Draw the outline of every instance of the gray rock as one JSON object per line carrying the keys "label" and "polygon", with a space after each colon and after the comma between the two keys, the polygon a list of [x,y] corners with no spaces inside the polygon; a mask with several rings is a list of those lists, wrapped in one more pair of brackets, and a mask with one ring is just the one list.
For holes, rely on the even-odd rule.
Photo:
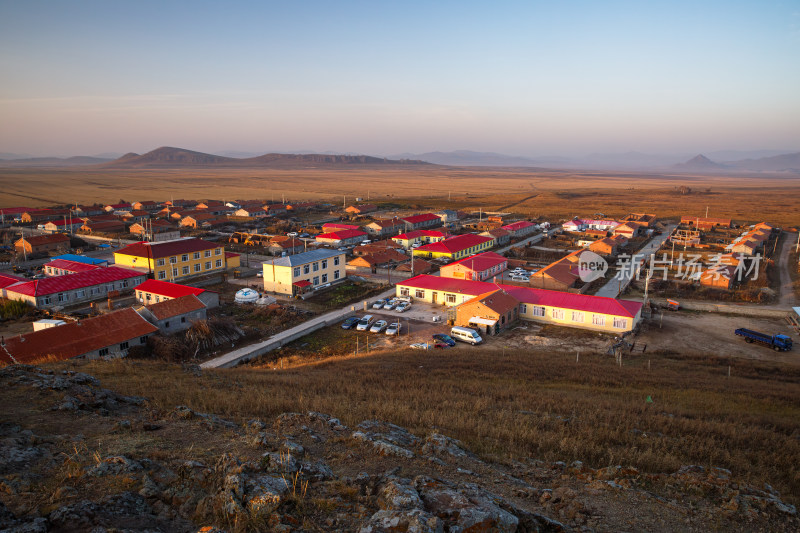
{"label": "gray rock", "polygon": [[140,463],[124,456],[112,456],[106,458],[95,466],[86,468],[89,475],[99,477],[109,475],[117,475],[137,471],[143,468]]}
{"label": "gray rock", "polygon": [[382,510],[375,513],[359,528],[359,533],[443,533],[444,529],[444,524],[442,520],[424,511],[416,509],[417,510],[404,511]]}
{"label": "gray rock", "polygon": [[437,433],[435,433],[425,438],[422,448],[422,453],[426,455],[436,455],[440,456],[444,455],[456,458],[462,458],[470,456],[461,443],[456,440]]}
{"label": "gray rock", "polygon": [[423,508],[423,503],[416,489],[411,485],[411,481],[406,479],[391,479],[381,487],[378,497],[378,504],[381,509],[395,511],[403,511]]}

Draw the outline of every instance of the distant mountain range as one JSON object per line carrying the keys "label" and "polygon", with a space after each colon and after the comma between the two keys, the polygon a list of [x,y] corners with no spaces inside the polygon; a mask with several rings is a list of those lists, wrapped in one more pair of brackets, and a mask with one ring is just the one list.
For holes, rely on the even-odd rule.
{"label": "distant mountain range", "polygon": [[271,168],[290,167],[341,165],[425,165],[430,164],[416,160],[394,160],[362,155],[293,154],[279,154],[275,153],[245,158],[237,158],[215,155],[178,148],[162,147],[142,155],[132,153],[126,154],[118,159],[100,164],[104,168],[183,168],[187,167],[220,168],[252,168],[267,167]]}
{"label": "distant mountain range", "polygon": [[[534,169],[557,169],[686,172],[709,173],[766,172],[800,172],[800,153],[776,153],[772,151],[755,151],[745,152],[729,151],[711,152],[706,155],[698,155],[682,162],[680,156],[647,154],[638,152],[611,154],[592,154],[581,157],[523,157],[498,153],[463,150],[448,152],[405,153],[384,157],[327,152],[319,153],[270,153],[261,155],[230,151],[213,154],[172,147],[162,147],[144,154],[128,153],[116,159],[93,156],[78,156],[66,158],[48,157],[0,158],[0,167],[68,167],[89,166],[108,169],[159,168],[169,169],[192,168],[298,168],[312,166],[344,166],[428,165],[465,166],[518,167]],[[8,157],[15,154],[1,154]]]}

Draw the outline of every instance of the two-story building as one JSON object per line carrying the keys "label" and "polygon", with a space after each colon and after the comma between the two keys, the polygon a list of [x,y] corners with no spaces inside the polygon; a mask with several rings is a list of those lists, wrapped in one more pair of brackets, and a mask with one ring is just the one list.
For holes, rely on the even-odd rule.
{"label": "two-story building", "polygon": [[226,258],[223,247],[217,243],[195,238],[184,238],[176,240],[159,242],[140,242],[129,245],[113,253],[117,265],[133,268],[142,272],[151,273],[154,279],[173,281],[204,275],[224,272],[227,268]]}
{"label": "two-story building", "polygon": [[397,234],[404,229],[405,223],[399,219],[395,218],[393,219],[388,219],[376,220],[371,223],[366,225],[364,229],[371,237],[382,238],[389,237]]}
{"label": "two-story building", "polygon": [[367,239],[367,233],[359,230],[339,230],[341,231],[327,232],[320,234],[315,237],[316,241],[323,244],[328,244],[334,246],[344,246],[357,244]]}
{"label": "two-story building", "polygon": [[341,251],[325,249],[320,249],[274,259],[263,263],[263,278],[265,291],[295,296],[303,294],[329,284],[343,281],[346,277],[346,267],[345,254]]}

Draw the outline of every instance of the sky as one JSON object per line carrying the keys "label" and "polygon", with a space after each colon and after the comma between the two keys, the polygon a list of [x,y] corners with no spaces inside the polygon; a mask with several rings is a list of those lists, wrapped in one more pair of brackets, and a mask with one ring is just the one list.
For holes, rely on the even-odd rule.
{"label": "sky", "polygon": [[382,155],[465,149],[531,156],[626,152],[670,153],[718,150],[800,150],[800,1],[537,1],[505,2],[435,1],[241,1],[237,2],[0,0],[0,152],[38,155],[90,155],[109,152],[145,152],[164,145],[203,151],[335,151]]}

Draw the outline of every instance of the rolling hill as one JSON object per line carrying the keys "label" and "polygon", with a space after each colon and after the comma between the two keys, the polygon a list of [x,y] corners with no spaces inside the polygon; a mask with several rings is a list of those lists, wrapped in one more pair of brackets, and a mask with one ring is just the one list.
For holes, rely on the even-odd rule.
{"label": "rolling hill", "polygon": [[396,165],[427,165],[431,163],[415,160],[393,160],[362,155],[294,154],[265,154],[257,157],[237,158],[220,156],[173,147],[161,147],[145,154],[129,153],[115,160],[98,165],[109,169],[138,168],[277,168],[334,165],[373,165],[377,166]]}
{"label": "rolling hill", "polygon": [[685,162],[681,163],[672,166],[673,169],[682,171],[695,172],[703,172],[724,170],[729,168],[728,166],[712,161],[703,155],[700,154]]}

